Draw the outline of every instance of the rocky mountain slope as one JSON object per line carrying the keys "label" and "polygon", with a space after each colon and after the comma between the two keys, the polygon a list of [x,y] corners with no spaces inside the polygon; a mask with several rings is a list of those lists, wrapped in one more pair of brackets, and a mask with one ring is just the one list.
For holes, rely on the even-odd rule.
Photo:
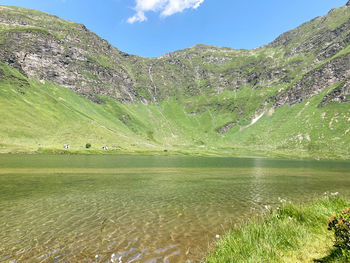
{"label": "rocky mountain slope", "polygon": [[350,6],[349,1],[345,6],[332,10],[325,16],[317,18],[283,34],[270,44],[253,50],[239,50],[201,45],[167,54],[157,58],[144,58],[122,52],[81,25],[40,12],[16,7],[0,6],[0,112],[1,116],[0,139],[4,151],[35,151],[61,148],[62,143],[71,142],[74,151],[83,151],[84,142],[91,142],[98,150],[102,144],[115,144],[114,151],[131,152],[141,150],[146,152],[163,150],[177,152],[249,155],[256,154],[267,154],[311,157],[350,158],[350,83]]}

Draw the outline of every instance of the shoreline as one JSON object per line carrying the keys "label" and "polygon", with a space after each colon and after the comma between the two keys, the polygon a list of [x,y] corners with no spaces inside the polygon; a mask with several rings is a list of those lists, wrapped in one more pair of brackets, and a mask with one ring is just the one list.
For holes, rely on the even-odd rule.
{"label": "shoreline", "polygon": [[162,150],[149,150],[145,149],[139,150],[127,150],[113,149],[109,150],[93,149],[73,149],[69,150],[65,149],[51,148],[25,149],[18,150],[4,147],[5,148],[0,149],[0,155],[7,155],[5,154],[14,155],[102,155],[109,156],[107,155],[123,156],[127,155],[132,156],[174,156],[207,157],[238,158],[261,159],[286,160],[325,161],[350,161],[350,155],[349,157],[339,154],[334,156],[330,156],[327,154],[316,156],[312,154],[307,154],[303,155],[298,153],[294,154],[264,150],[252,150],[245,148],[232,148],[232,150],[225,149],[223,150],[212,148],[208,150],[204,150],[200,148],[176,149],[172,149],[170,148]]}

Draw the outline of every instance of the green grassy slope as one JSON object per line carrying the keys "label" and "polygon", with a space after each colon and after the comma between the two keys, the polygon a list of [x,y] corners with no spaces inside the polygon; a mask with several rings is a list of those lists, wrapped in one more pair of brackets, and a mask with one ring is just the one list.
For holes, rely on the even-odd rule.
{"label": "green grassy slope", "polygon": [[[160,104],[124,104],[107,97],[100,97],[106,104],[98,104],[78,95],[73,91],[49,82],[40,82],[27,78],[11,67],[1,64],[0,93],[0,152],[65,152],[62,145],[68,143],[72,147],[66,152],[77,153],[92,153],[101,152],[102,145],[108,145],[110,149],[104,153],[200,154],[216,155],[263,156],[281,156],[313,158],[329,158],[350,159],[350,109],[348,104],[334,102],[321,107],[319,105],[327,90],[302,103],[292,106],[287,105],[274,109],[271,104],[261,108],[256,106],[260,96],[252,96],[250,90],[243,90],[235,94],[226,92],[212,96],[201,96],[164,99]],[[233,128],[222,134],[217,131],[226,124],[234,121]],[[244,109],[244,114],[233,111],[227,104]],[[252,119],[260,114],[261,118],[252,125]],[[84,147],[87,142],[92,143],[92,148],[88,150]]]}
{"label": "green grassy slope", "polygon": [[125,125],[121,120],[124,113],[127,114],[127,108],[125,111],[119,110],[123,106],[118,104],[115,105],[111,104],[99,105],[79,96],[71,90],[63,88],[55,84],[46,82],[42,83],[32,80],[27,79],[15,70],[7,66],[1,66],[6,75],[1,81],[0,98],[1,123],[0,125],[1,141],[3,148],[16,149],[25,151],[29,150],[37,150],[40,148],[62,148],[63,144],[67,143],[71,144],[71,150],[81,150],[85,143],[89,142],[93,145],[92,150],[107,144],[121,147],[125,147],[126,142],[131,142],[146,141],[137,131],[145,133],[147,129],[144,122],[137,120],[125,120],[133,125],[138,125],[136,132],[130,132],[132,128]]}
{"label": "green grassy slope", "polygon": [[[283,34],[270,44],[253,50],[241,50],[201,45],[178,51],[153,59],[140,57],[123,53],[81,25],[37,11],[15,7],[0,6],[0,123],[0,152],[66,152],[62,145],[70,143],[71,147],[67,152],[76,153],[202,154],[213,155],[255,156],[350,159],[350,29],[350,6],[345,6],[332,10],[325,16],[317,18]],[[109,145],[109,151],[101,151],[102,145]],[[92,149],[85,149],[85,143],[92,143]]]}

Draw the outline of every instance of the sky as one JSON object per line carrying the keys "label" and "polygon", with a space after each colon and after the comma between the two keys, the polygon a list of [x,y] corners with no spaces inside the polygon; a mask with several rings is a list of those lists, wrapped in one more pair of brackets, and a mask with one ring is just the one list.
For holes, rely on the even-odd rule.
{"label": "sky", "polygon": [[216,0],[76,0],[0,0],[0,5],[18,6],[40,10],[69,20],[83,24],[89,29],[112,44],[120,50],[128,53],[146,57],[156,57],[166,53],[190,47],[199,44],[203,44],[229,47],[237,49],[253,49],[272,41],[281,34],[296,27],[301,24],[310,20],[317,16],[321,16],[327,14],[329,10],[346,4],[347,0]]}

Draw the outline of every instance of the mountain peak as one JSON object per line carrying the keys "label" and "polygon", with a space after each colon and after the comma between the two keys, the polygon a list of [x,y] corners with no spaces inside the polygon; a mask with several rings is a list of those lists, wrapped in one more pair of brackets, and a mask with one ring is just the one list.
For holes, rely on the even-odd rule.
{"label": "mountain peak", "polygon": [[346,3],[346,6],[350,6],[350,0]]}

